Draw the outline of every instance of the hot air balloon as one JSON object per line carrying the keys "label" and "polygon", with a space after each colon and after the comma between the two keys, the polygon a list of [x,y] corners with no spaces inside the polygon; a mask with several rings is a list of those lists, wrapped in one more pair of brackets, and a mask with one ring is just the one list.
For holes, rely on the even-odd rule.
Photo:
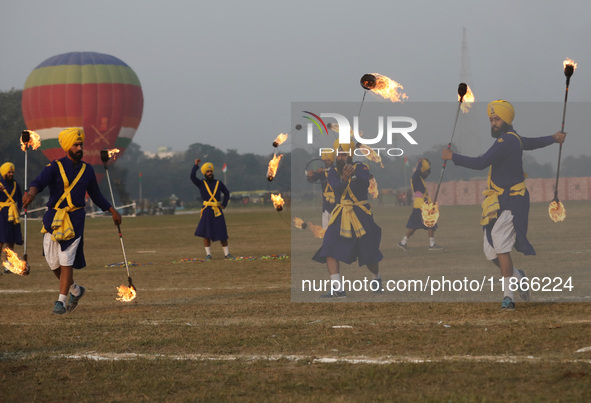
{"label": "hot air balloon", "polygon": [[58,136],[61,130],[68,127],[78,127],[84,129],[86,136],[84,148],[84,162],[101,167],[100,150],[118,148],[122,153],[130,143],[140,123],[143,109],[143,96],[139,79],[132,69],[123,61],[113,56],[94,52],[71,52],[50,57],[35,68],[27,78],[22,97],[22,110],[27,129],[36,131],[41,136],[41,149],[50,161],[64,156],[64,152],[59,145]]}

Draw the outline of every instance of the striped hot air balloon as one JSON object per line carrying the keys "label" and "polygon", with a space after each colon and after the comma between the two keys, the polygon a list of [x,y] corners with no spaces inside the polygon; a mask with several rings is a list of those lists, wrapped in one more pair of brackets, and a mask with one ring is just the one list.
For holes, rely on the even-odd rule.
{"label": "striped hot air balloon", "polygon": [[68,127],[78,127],[84,129],[86,136],[84,148],[84,161],[96,166],[102,166],[99,150],[117,148],[123,152],[130,143],[140,123],[143,109],[143,96],[139,79],[132,69],[123,61],[113,56],[94,52],[72,52],[51,57],[37,66],[27,78],[22,97],[22,111],[27,128],[35,131],[41,136],[41,149],[50,161],[64,156],[64,152],[58,144],[58,136],[60,131]]}

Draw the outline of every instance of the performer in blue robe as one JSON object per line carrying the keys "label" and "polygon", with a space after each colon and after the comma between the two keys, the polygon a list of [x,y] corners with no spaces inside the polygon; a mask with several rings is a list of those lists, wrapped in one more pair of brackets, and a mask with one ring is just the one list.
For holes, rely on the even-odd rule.
{"label": "performer in blue robe", "polygon": [[[15,244],[19,245],[23,245],[23,239],[21,229],[19,216],[22,205],[22,192],[20,187],[14,178],[15,165],[10,162],[5,162],[0,168],[0,252],[6,243],[7,248],[13,250]],[[6,268],[4,272],[11,273]]]}
{"label": "performer in blue robe", "polygon": [[[486,197],[482,204],[483,210],[481,221],[484,231],[483,243],[485,256],[500,268],[504,283],[504,296],[501,307],[502,310],[515,310],[515,305],[510,283],[511,276],[519,279],[525,276],[525,271],[514,268],[510,253],[513,248],[527,255],[535,255],[535,251],[527,238],[528,219],[530,200],[526,186],[522,160],[523,150],[532,150],[548,146],[554,143],[563,143],[566,133],[558,132],[550,136],[528,138],[517,135],[512,125],[515,114],[513,106],[505,100],[498,100],[490,103],[487,109],[491,126],[491,134],[496,140],[486,153],[478,157],[469,157],[454,153],[448,149],[443,149],[442,156],[443,160],[452,160],[455,165],[480,170],[490,166],[488,177],[488,188],[484,193]],[[518,290],[522,299],[526,301],[530,299],[529,287],[524,287]]]}
{"label": "performer in blue robe", "polygon": [[[206,260],[211,260],[211,242],[220,241],[224,252],[225,258],[232,260],[233,256],[229,254],[227,229],[224,215],[222,210],[226,208],[230,198],[230,193],[226,187],[221,181],[214,179],[214,167],[212,163],[208,162],[201,167],[201,171],[204,176],[205,180],[197,178],[197,173],[201,159],[196,159],[190,175],[190,179],[199,189],[201,197],[203,201],[203,207],[201,211],[200,220],[195,233],[196,236],[204,238],[204,245],[206,253]],[[224,198],[220,201],[222,193]]]}
{"label": "performer in blue robe", "polygon": [[87,193],[95,204],[104,211],[110,211],[116,225],[121,224],[121,216],[102,195],[92,166],[83,162],[84,130],[77,128],[68,128],[60,132],[58,139],[60,145],[67,155],[50,163],[43,170],[31,183],[28,191],[23,196],[23,207],[27,207],[34,199],[36,195],[48,186],[49,192],[48,209],[43,218],[43,244],[46,261],[60,282],[60,295],[54,306],[53,314],[62,314],[73,311],[77,307],[79,299],[85,294],[85,288],[75,283],[72,269],[80,269],[86,266],[83,250],[83,236],[85,220],[85,197]]}
{"label": "performer in blue robe", "polygon": [[370,205],[368,201],[368,191],[370,176],[369,168],[365,164],[359,163],[353,164],[351,154],[355,148],[354,144],[339,144],[337,139],[333,149],[338,150],[336,158],[336,167],[331,168],[328,172],[327,180],[334,192],[337,203],[332,212],[330,221],[323,238],[323,244],[313,257],[315,261],[327,264],[328,271],[331,277],[331,291],[323,296],[324,298],[345,297],[347,292],[342,287],[340,271],[340,261],[349,264],[358,261],[359,266],[365,265],[373,275],[373,279],[370,283],[371,291],[382,292],[382,281],[379,271],[379,262],[384,258],[379,249],[381,238],[381,229],[374,221]]}

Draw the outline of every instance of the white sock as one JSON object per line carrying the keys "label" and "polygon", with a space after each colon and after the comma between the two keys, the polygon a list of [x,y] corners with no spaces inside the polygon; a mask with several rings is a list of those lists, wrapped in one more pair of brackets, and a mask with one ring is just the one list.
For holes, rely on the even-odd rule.
{"label": "white sock", "polygon": [[336,273],[338,274],[334,274],[330,275],[331,279],[331,291],[334,292],[341,292],[342,290],[341,277],[340,273]]}
{"label": "white sock", "polygon": [[67,295],[61,294],[59,294],[58,301],[62,302],[64,305],[65,307],[67,299]]}
{"label": "white sock", "polygon": [[435,241],[434,237],[430,237],[429,239],[430,247],[433,247],[435,243]]}
{"label": "white sock", "polygon": [[516,277],[517,279],[521,279],[522,277],[521,273],[514,267],[513,268],[513,277]]}
{"label": "white sock", "polygon": [[513,301],[514,299],[513,291],[510,288],[511,283],[510,282],[510,278],[511,280],[512,276],[508,277],[503,277],[504,291],[504,297],[510,297]]}
{"label": "white sock", "polygon": [[401,244],[406,245],[407,241],[408,241],[408,237],[407,236],[403,236],[403,237],[400,242]]}
{"label": "white sock", "polygon": [[229,248],[228,246],[224,246],[223,249],[225,257],[226,256],[229,254]]}
{"label": "white sock", "polygon": [[211,255],[211,247],[205,247],[206,255]]}
{"label": "white sock", "polygon": [[376,274],[373,274],[372,272],[374,280],[378,280],[382,278],[381,277],[380,273]]}
{"label": "white sock", "polygon": [[78,284],[74,282],[71,286],[69,290],[72,295],[76,296],[76,297],[80,295],[80,288]]}

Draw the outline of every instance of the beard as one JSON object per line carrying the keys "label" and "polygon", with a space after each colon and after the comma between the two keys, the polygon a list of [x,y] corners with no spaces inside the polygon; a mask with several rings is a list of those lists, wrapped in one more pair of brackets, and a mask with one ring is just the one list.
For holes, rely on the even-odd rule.
{"label": "beard", "polygon": [[206,180],[210,181],[214,179],[214,177],[213,173],[209,174],[206,174],[205,176]]}
{"label": "beard", "polygon": [[503,122],[501,126],[497,129],[495,129],[491,127],[491,136],[496,139],[498,138],[503,134],[509,131],[510,129],[510,125],[505,122]]}
{"label": "beard", "polygon": [[68,152],[70,157],[76,162],[80,162],[82,160],[83,156],[83,151],[82,150],[75,152],[76,153],[70,151]]}
{"label": "beard", "polygon": [[338,172],[338,173],[342,175],[343,169],[346,164],[346,161],[342,160],[337,160],[336,164],[336,168]]}

